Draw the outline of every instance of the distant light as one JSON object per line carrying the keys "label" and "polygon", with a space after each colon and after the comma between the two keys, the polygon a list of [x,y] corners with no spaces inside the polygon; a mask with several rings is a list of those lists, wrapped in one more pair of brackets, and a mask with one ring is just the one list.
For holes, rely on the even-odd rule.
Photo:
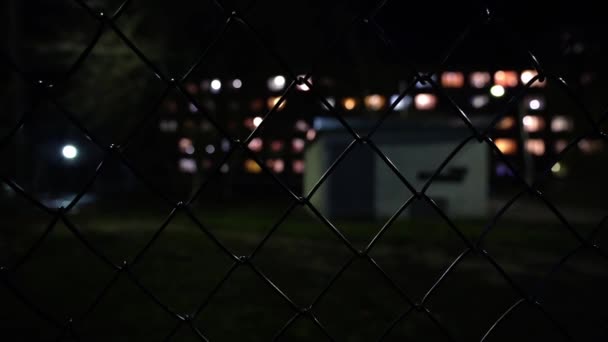
{"label": "distant light", "polygon": [[577,144],[580,150],[585,154],[592,154],[600,152],[603,148],[603,142],[602,140],[594,139],[595,140],[587,139],[582,139]]}
{"label": "distant light", "polygon": [[316,135],[316,133],[315,129],[312,129],[312,128],[307,131],[306,136],[307,140],[311,141],[315,139]]}
{"label": "distant light", "polygon": [[298,174],[302,174],[304,171],[304,162],[301,160],[293,160],[292,165],[292,169],[294,173]]}
{"label": "distant light", "polygon": [[542,156],[545,152],[545,144],[543,140],[541,139],[530,139],[526,141],[526,150],[530,153],[537,156]]}
{"label": "distant light", "polygon": [[197,165],[195,160],[190,158],[183,158],[178,161],[178,164],[179,170],[185,173],[195,173],[197,170]]}
{"label": "distant light", "polygon": [[263,146],[263,142],[261,138],[257,137],[255,138],[254,138],[249,142],[248,147],[251,150],[255,152],[259,152],[262,150]]}
{"label": "distant light", "polygon": [[213,154],[215,151],[215,147],[212,145],[210,144],[205,147],[205,151],[209,154]]}
{"label": "distant light", "polygon": [[[298,90],[302,91],[306,91],[305,92],[310,90],[310,87],[305,83],[301,83],[303,84],[299,84],[296,86]],[[311,84],[312,84],[312,78],[309,78],[305,81],[307,82]],[[300,75],[297,77],[304,79],[306,75]]]}
{"label": "distant light", "polygon": [[476,95],[471,98],[471,104],[474,108],[478,109],[483,107],[487,105],[489,102],[489,97],[486,95]]}
{"label": "distant light", "polygon": [[498,123],[496,127],[500,130],[506,130],[510,129],[514,127],[516,122],[514,118],[510,116],[508,116],[503,118],[498,122]]}
{"label": "distant light", "polygon": [[[277,103],[281,100],[281,97],[275,96],[277,97],[269,97],[267,103],[269,109],[271,109],[275,107]],[[277,111],[282,110],[285,106],[287,101],[288,100],[284,99],[283,100],[279,106],[278,105]]]}
{"label": "distant light", "polygon": [[178,124],[176,120],[161,120],[159,123],[159,129],[163,132],[174,132],[177,130]]}
{"label": "distant light", "polygon": [[263,120],[262,118],[258,116],[258,117],[253,118],[253,124],[256,128],[257,127],[261,124]]}
{"label": "distant light", "polygon": [[285,77],[281,75],[276,75],[278,76],[273,77],[268,80],[268,88],[272,91],[279,91],[283,89],[285,87],[286,81]]}
{"label": "distant light", "polygon": [[422,110],[429,110],[435,108],[437,103],[437,99],[435,95],[431,94],[423,93],[419,94],[417,94],[414,99],[414,102],[417,109]]}
{"label": "distant light", "polygon": [[218,93],[221,89],[222,85],[220,80],[218,79],[213,79],[210,84],[212,94],[213,93]]}
{"label": "distant light", "polygon": [[564,139],[558,139],[560,140],[556,140],[554,146],[555,153],[559,153],[563,151],[568,145],[568,141]]}
{"label": "distant light", "polygon": [[[326,99],[328,104],[332,107],[335,107],[336,105],[336,101],[334,97],[327,97]],[[324,109],[329,110],[330,110],[324,102],[323,105]]]}
{"label": "distant light", "polygon": [[503,86],[499,85],[495,85],[490,88],[490,93],[495,97],[501,97],[505,94],[505,90]]}
{"label": "distant light", "polygon": [[272,168],[274,172],[278,173],[282,173],[284,171],[285,165],[284,161],[281,159],[276,159],[273,164]]}
{"label": "distant light", "polygon": [[223,164],[220,168],[220,172],[223,173],[228,173],[230,169],[229,165],[227,164]]}
{"label": "distant light", "polygon": [[188,83],[184,86],[186,87],[186,91],[190,94],[196,94],[198,91],[198,86],[196,84],[192,83]]}
{"label": "distant light", "polygon": [[561,164],[558,162],[557,162],[552,166],[551,171],[554,173],[559,173],[561,169]]}
{"label": "distant light", "polygon": [[496,172],[497,176],[505,177],[506,176],[513,176],[513,172],[512,171],[505,163],[499,162],[496,166]]}
{"label": "distant light", "polygon": [[[416,88],[419,89],[427,89],[432,87],[431,83],[429,81],[425,80],[424,79],[424,84],[422,80],[418,80],[415,85]],[[435,74],[431,76],[431,79],[436,82],[438,77],[437,74]]]}
{"label": "distant light", "polygon": [[573,126],[572,120],[570,118],[563,116],[556,116],[552,119],[551,124],[551,131],[556,132],[564,132],[572,130]]}
{"label": "distant light", "polygon": [[77,157],[78,153],[78,151],[76,147],[72,145],[65,145],[62,149],[62,154],[64,158],[69,159],[73,159]]}
{"label": "distant light", "polygon": [[247,172],[257,174],[261,172],[262,170],[260,166],[253,160],[251,159],[247,159],[244,163],[244,167]]}
{"label": "distant light", "polygon": [[191,155],[194,154],[195,150],[195,148],[191,145],[187,147],[184,152],[187,154]]}
{"label": "distant light", "polygon": [[352,110],[356,107],[357,103],[357,102],[354,98],[350,97],[346,98],[342,101],[342,104],[346,110]]}
{"label": "distant light", "polygon": [[232,87],[236,89],[240,89],[242,86],[242,81],[239,79],[234,79],[232,82]]}
{"label": "distant light", "polygon": [[191,149],[193,149],[193,144],[191,139],[187,138],[181,138],[178,142],[178,147],[180,152],[182,153],[186,153]]}
{"label": "distant light", "polygon": [[494,83],[501,86],[506,87],[513,87],[517,86],[518,82],[517,72],[513,71],[506,71],[498,70],[494,75]]}
{"label": "distant light", "polygon": [[230,141],[227,139],[222,139],[221,143],[221,147],[222,151],[227,152],[230,148]]}
{"label": "distant light", "polygon": [[520,78],[521,82],[525,85],[531,81],[536,75],[537,77],[537,72],[534,70],[525,70],[521,72]]}
{"label": "distant light", "polygon": [[393,104],[398,100],[399,96],[400,95],[394,94],[396,95],[391,95],[390,100],[390,105],[394,105],[394,110],[397,111],[401,111],[407,108],[412,102],[412,97],[409,95],[407,95],[400,100],[397,104]]}
{"label": "distant light", "polygon": [[543,130],[545,126],[545,123],[544,118],[538,116],[532,115],[527,115],[523,117],[522,122],[524,126],[524,129],[528,132],[537,132]]}
{"label": "distant light", "polygon": [[474,72],[470,74],[469,79],[471,85],[475,88],[481,88],[485,87],[490,83],[491,77],[489,73],[487,72]]}
{"label": "distant light", "polygon": [[444,72],[441,77],[441,82],[443,87],[448,88],[461,88],[464,84],[464,75],[460,72]]}
{"label": "distant light", "polygon": [[192,103],[191,104],[190,102],[189,107],[190,112],[194,113],[198,112],[198,108]]}
{"label": "distant light", "polygon": [[304,150],[305,146],[305,140],[304,140],[300,138],[294,138],[292,141],[292,149],[294,153],[300,153]]}
{"label": "distant light", "polygon": [[309,128],[309,124],[304,120],[302,120],[300,119],[295,122],[294,128],[298,131],[302,132],[306,132]]}
{"label": "distant light", "polygon": [[494,142],[496,146],[503,154],[507,155],[511,155],[516,153],[517,151],[517,144],[515,140],[514,139],[504,138],[499,138],[494,141]]}
{"label": "distant light", "polygon": [[369,95],[364,98],[364,101],[367,108],[374,111],[377,111],[383,108],[386,102],[386,98],[383,96],[376,94],[372,94],[374,95]]}
{"label": "distant light", "polygon": [[533,110],[537,110],[540,109],[541,105],[541,103],[538,99],[534,99],[529,102],[529,108]]}

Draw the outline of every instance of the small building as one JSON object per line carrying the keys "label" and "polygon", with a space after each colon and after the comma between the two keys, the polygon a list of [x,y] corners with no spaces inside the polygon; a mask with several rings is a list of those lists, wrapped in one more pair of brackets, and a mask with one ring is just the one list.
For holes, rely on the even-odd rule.
{"label": "small building", "polygon": [[[359,217],[376,218],[386,218],[391,216],[413,195],[400,179],[374,150],[365,144],[358,144],[347,155],[318,189],[311,200],[322,212],[330,217],[355,218]],[[371,139],[414,188],[420,191],[442,163],[459,144],[472,134],[467,127],[450,125],[447,120],[432,122],[404,120],[386,121]],[[452,218],[484,216],[488,213],[491,152],[488,145],[471,139],[434,179],[425,192],[432,199]],[[316,141],[306,150],[305,159],[304,189],[307,194],[332,164],[355,138],[334,118],[316,118],[314,124],[318,134]],[[435,211],[424,201],[414,201],[401,215],[401,217],[420,217],[436,215]],[[348,120],[349,124],[360,134],[365,134],[374,124],[375,120]]]}

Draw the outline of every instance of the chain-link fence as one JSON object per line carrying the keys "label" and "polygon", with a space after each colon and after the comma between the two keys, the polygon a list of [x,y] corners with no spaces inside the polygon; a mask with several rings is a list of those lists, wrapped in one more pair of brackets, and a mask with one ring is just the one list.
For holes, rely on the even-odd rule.
{"label": "chain-link fence", "polygon": [[[584,177],[602,165],[602,153],[587,155],[589,168],[562,179],[568,153],[601,149],[605,116],[593,114],[602,95],[570,85],[560,74],[558,64],[581,80],[601,76],[602,64],[577,65],[596,61],[569,59],[545,64],[535,56],[535,48],[552,53],[554,31],[525,40],[517,26],[495,14],[493,6],[447,6],[442,10],[423,4],[393,4],[389,2],[288,4],[284,13],[277,3],[179,2],[166,16],[191,11],[190,20],[164,19],[162,7],[129,0],[119,3],[73,0],[52,11],[38,3],[31,7],[8,1],[5,48],[2,53],[4,116],[1,140],[3,197],[1,275],[0,336],[7,340],[99,340],[103,339],[196,340],[248,339],[257,340],[462,340],[553,339],[599,341],[608,338],[605,309],[606,252],[598,244],[606,216],[587,203],[593,196],[562,185],[587,183],[602,196],[605,176]],[[435,121],[456,123],[438,134],[460,131],[447,153],[433,157],[437,166],[423,173],[421,186],[403,171],[424,157],[387,152],[382,130],[398,127],[391,117],[412,118],[415,114],[398,114],[407,99],[422,110],[440,100],[443,106]],[[439,182],[461,177],[463,170],[451,166],[473,144],[492,157],[472,167],[489,170],[487,194],[504,182],[507,189],[488,218],[464,219],[455,216],[430,191]],[[285,176],[285,160],[259,153],[262,140],[273,134],[301,153],[304,143],[322,145],[323,131],[312,124],[314,113],[286,119],[289,104],[302,108],[314,103],[341,134],[341,146],[314,175],[311,157],[295,157],[291,176]],[[381,185],[372,182],[370,193],[357,193],[375,172],[365,173],[361,165],[372,160],[392,180],[389,192],[403,194],[384,222],[344,219],[325,207],[340,207],[343,213],[370,215]],[[534,132],[568,130],[569,120],[547,123],[528,113],[546,106],[536,95],[551,88],[558,113],[569,111],[578,128],[555,140],[558,152]],[[263,89],[268,76],[277,96],[263,100],[247,130],[234,131],[251,110],[242,108],[229,115],[231,100],[240,98],[255,78]],[[449,88],[458,88],[477,72],[484,96],[472,101],[474,109],[498,100],[478,121],[471,106]],[[16,28],[40,21],[70,28],[28,43],[29,31]],[[347,192],[330,205],[316,200],[335,174],[346,183]],[[198,138],[162,135],[188,126],[194,115],[205,128]],[[419,134],[422,148],[433,129],[415,125],[413,130],[397,129],[397,140]],[[393,84],[400,79],[398,92],[388,99],[373,93],[371,84]],[[543,8],[544,18],[531,14],[523,29],[550,24],[553,13]],[[405,212],[422,204],[434,221],[407,219]],[[582,201],[580,225],[566,206],[554,198]],[[375,108],[363,127],[351,116],[356,106]],[[62,200],[48,201],[64,183],[77,190]],[[532,210],[521,217],[505,218],[520,202]],[[225,91],[226,108],[200,94],[217,94]],[[216,158],[206,164],[190,156],[196,149]],[[575,42],[566,47],[576,55],[582,52],[592,44]],[[155,13],[147,26],[133,26],[147,10]],[[179,101],[186,103],[188,115],[171,114]],[[110,208],[112,219],[101,209],[80,215],[88,206]],[[339,85],[328,89],[322,80],[328,73]],[[517,137],[506,139],[498,133],[511,126]],[[508,119],[523,103],[527,106],[511,125]],[[523,73],[474,71],[503,69],[504,64]],[[292,142],[294,122],[303,136]],[[98,109],[120,113],[114,117],[96,113]],[[86,166],[64,165],[80,158]],[[87,31],[86,39],[66,32]],[[196,282],[189,290],[181,277]],[[493,173],[509,174],[506,183]],[[228,233],[217,226],[238,226]],[[304,186],[301,172],[313,181]],[[311,292],[308,296],[298,293],[303,286]],[[536,221],[550,216],[551,225]],[[236,197],[247,192],[237,207]],[[513,5],[516,11],[533,10]],[[438,20],[431,11],[444,13]],[[81,144],[61,145],[66,140]]]}

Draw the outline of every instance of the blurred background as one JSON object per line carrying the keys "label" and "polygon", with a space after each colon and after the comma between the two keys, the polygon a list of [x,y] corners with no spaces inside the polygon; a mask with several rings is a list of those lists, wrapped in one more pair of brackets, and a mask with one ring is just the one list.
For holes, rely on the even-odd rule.
{"label": "blurred background", "polygon": [[[28,340],[82,339],[87,340],[237,340],[346,340],[351,341],[419,339],[456,341],[566,338],[589,341],[608,338],[605,311],[606,255],[602,247],[608,153],[604,140],[607,42],[599,5],[589,2],[558,2],[549,6],[524,2],[433,3],[385,1],[196,1],[31,0],[3,2],[0,53],[0,265],[4,268],[0,333]],[[312,317],[292,309],[311,306]],[[249,256],[251,263],[239,264],[235,256]],[[192,314],[192,323],[183,323],[178,317]],[[125,261],[130,271],[114,272]]]}

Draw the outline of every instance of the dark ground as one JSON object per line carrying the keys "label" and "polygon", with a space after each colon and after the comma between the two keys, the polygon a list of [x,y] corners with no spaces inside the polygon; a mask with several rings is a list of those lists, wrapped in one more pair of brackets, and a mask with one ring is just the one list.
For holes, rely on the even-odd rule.
{"label": "dark ground", "polygon": [[[86,240],[116,265],[128,260],[131,277],[123,272],[91,312],[87,310],[113,277],[113,270],[90,251],[60,221],[27,261],[15,271],[4,273],[4,286],[0,286],[0,330],[2,336],[13,336],[10,341],[51,341],[61,334],[61,330],[43,320],[9,290],[7,285],[13,286],[44,313],[63,325],[69,317],[74,317],[73,330],[81,341],[162,341],[178,322],[138,286],[136,281],[171,310],[181,315],[193,312],[204,302],[203,308],[192,324],[211,341],[269,341],[295,313],[286,300],[246,264],[236,268],[209,301],[205,300],[232,267],[234,262],[195,225],[183,211],[179,212],[148,250],[133,264],[134,259],[162,224],[171,209],[142,210],[131,207],[120,210],[100,206],[83,209],[68,216]],[[465,249],[465,244],[446,223],[436,220],[398,220],[376,243],[369,254],[394,282],[390,281],[365,258],[356,258],[314,305],[311,311],[336,341],[374,341],[387,331],[387,341],[449,341],[426,314],[415,310],[388,332],[391,322],[411,308],[404,294],[418,303],[443,272]],[[573,237],[557,220],[540,223],[511,219],[500,221],[485,239],[484,248],[527,294],[540,293],[538,300],[544,309],[578,341],[603,341],[608,339],[605,306],[608,302],[608,261],[588,249],[576,253],[552,276],[545,278],[549,268],[579,245]],[[251,263],[301,308],[310,305],[353,254],[327,227],[302,208],[297,208],[254,256]],[[423,304],[456,341],[479,341],[500,315],[519,299],[518,293],[482,255],[471,252],[467,254]],[[287,206],[273,205],[262,207],[219,208],[196,207],[193,214],[235,255],[250,255]],[[536,307],[523,303],[496,328],[487,341],[558,341],[563,339],[549,319]],[[22,257],[44,229],[50,217],[29,209],[20,216],[12,213],[3,220],[2,264],[10,266]],[[384,222],[339,220],[334,223],[358,249],[363,249]],[[328,339],[305,315],[291,324],[280,341],[320,341]],[[484,221],[455,222],[468,239],[474,240],[483,228]],[[189,327],[183,326],[174,337],[174,341],[193,341],[197,338]],[[579,223],[574,227],[584,236],[592,230],[593,225]],[[546,278],[543,288],[538,282]]]}

